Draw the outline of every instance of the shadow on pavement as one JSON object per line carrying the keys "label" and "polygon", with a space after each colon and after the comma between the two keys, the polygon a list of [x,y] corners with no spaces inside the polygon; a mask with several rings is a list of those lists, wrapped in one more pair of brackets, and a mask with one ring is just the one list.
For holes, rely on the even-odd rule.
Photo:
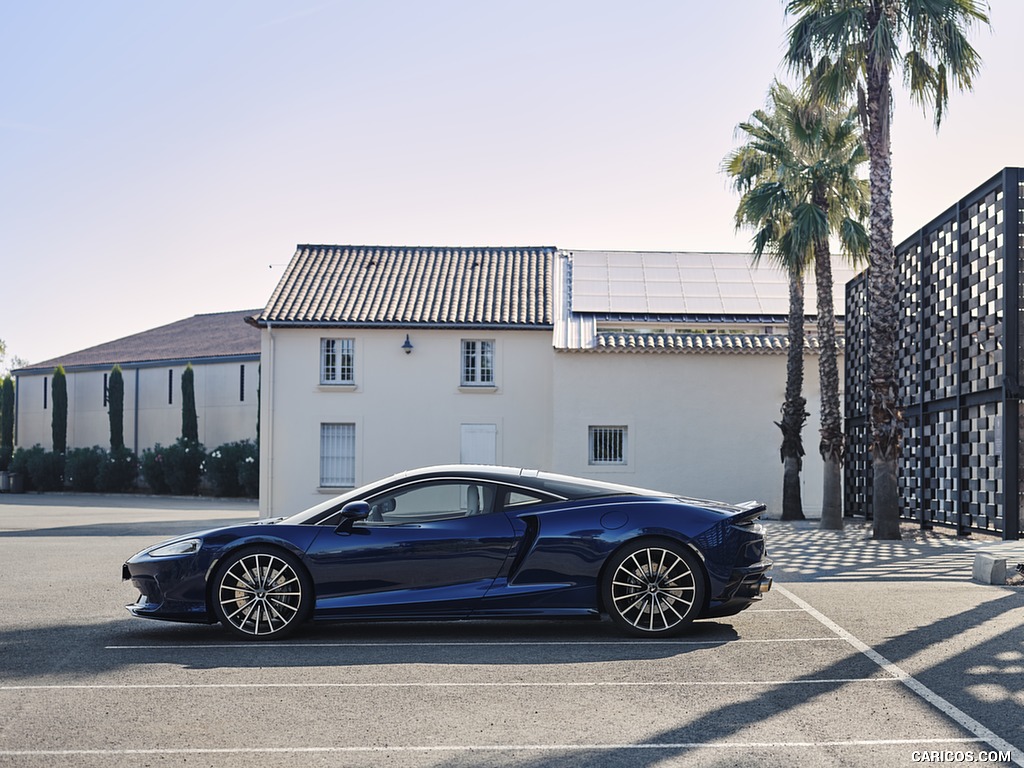
{"label": "shadow on pavement", "polygon": [[[966,650],[914,677],[1020,750],[1024,738],[1024,725],[1018,716],[1024,700],[1024,640],[1017,624],[1015,631],[1003,633],[992,640]],[[744,700],[717,708],[680,727],[657,733],[643,743],[688,744],[740,740],[748,724],[787,716],[787,712],[819,698],[835,699],[852,683],[834,685],[778,685],[757,692]],[[963,614],[952,616],[875,646],[874,650],[897,665],[936,638],[955,638],[1014,609],[1024,609],[1024,593],[1006,589],[1004,595]],[[667,747],[624,750],[595,750],[566,753],[545,753],[534,760],[516,760],[519,768],[563,768],[567,766],[629,766],[633,768],[664,765],[666,760],[678,760],[691,750]],[[720,760],[711,760],[709,750],[702,749],[702,765],[736,766],[739,756],[722,748]],[[793,679],[843,678],[846,660],[829,668],[815,670],[814,674]],[[813,753],[814,764],[844,763],[843,755],[820,752]],[[997,686],[999,691],[984,691],[973,685],[958,686],[964,673],[977,676],[977,686]],[[850,740],[869,738],[858,732],[858,723],[849,722]],[[973,751],[990,749],[982,743],[956,747]],[[461,764],[447,759],[436,764],[448,766]],[[894,738],[893,733],[873,738]],[[963,737],[973,736],[964,730]]]}
{"label": "shadow on pavement", "polygon": [[[731,625],[702,621],[676,642],[657,643],[624,637],[608,622],[451,622],[327,623],[306,625],[287,640],[258,643],[240,640],[217,625],[178,624],[127,618],[94,624],[74,624],[0,630],[0,651],[6,663],[1,680],[7,684],[26,679],[37,680],[59,675],[62,682],[87,683],[94,677],[129,666],[166,665],[187,669],[280,669],[312,667],[348,668],[373,665],[434,664],[480,664],[530,667],[543,651],[543,663],[589,663],[666,658],[738,640],[738,633]],[[454,652],[451,643],[464,643]],[[524,646],[513,651],[509,645]]]}
{"label": "shadow on pavement", "polygon": [[899,581],[932,582],[937,580],[962,583],[970,580],[973,560],[978,551],[998,551],[1001,557],[1024,559],[1024,543],[980,542],[957,539],[949,535],[935,534],[915,540],[881,541],[870,538],[870,525],[851,523],[842,531],[819,530],[812,524],[770,522],[766,525],[767,551],[775,563],[772,574],[779,581]]}

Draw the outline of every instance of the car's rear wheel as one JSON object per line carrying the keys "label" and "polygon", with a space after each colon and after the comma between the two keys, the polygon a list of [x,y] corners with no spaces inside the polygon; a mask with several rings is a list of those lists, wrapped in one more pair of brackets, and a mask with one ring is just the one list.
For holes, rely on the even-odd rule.
{"label": "car's rear wheel", "polygon": [[284,550],[268,549],[248,549],[229,556],[216,570],[211,593],[214,612],[221,623],[234,634],[249,639],[277,639],[290,634],[306,618],[312,598],[312,586],[304,568],[296,558]]}
{"label": "car's rear wheel", "polygon": [[628,633],[636,636],[659,637],[671,636],[684,630],[701,612],[706,592],[705,578],[695,555],[682,545],[665,539],[646,539],[630,543],[613,556],[605,571],[602,583],[602,596],[605,609],[615,624]]}

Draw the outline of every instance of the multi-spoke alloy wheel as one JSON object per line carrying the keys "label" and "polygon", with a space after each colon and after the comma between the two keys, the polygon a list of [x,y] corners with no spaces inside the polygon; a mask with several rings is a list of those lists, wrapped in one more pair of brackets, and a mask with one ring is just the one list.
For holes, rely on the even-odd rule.
{"label": "multi-spoke alloy wheel", "polygon": [[215,611],[221,623],[236,634],[252,639],[269,639],[281,637],[290,632],[304,619],[310,597],[308,580],[302,567],[294,558],[282,551],[249,550],[232,556],[218,569],[214,581],[212,596]]}
{"label": "multi-spoke alloy wheel", "polygon": [[703,575],[692,554],[673,542],[661,540],[646,540],[631,544],[615,556],[608,566],[603,580],[603,594],[605,608],[615,623],[630,633],[643,636],[672,635],[684,629],[698,614],[703,604],[705,588]]}

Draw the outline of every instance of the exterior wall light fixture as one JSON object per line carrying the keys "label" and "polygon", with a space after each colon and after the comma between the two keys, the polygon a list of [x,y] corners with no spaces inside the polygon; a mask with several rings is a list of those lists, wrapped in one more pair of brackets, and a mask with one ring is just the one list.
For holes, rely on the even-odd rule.
{"label": "exterior wall light fixture", "polygon": [[401,347],[407,355],[411,353],[413,349],[413,345],[410,340],[408,333],[407,332],[405,340]]}

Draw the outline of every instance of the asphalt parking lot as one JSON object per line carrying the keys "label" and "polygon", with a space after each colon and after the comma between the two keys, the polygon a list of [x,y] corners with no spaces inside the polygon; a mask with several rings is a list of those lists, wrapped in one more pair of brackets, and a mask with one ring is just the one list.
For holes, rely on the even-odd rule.
{"label": "asphalt parking lot", "polygon": [[1024,561],[1024,547],[1015,543],[961,541],[936,533],[898,542],[872,542],[861,525],[839,533],[819,532],[810,524],[769,523],[769,553],[777,562],[775,587],[762,602],[735,618],[700,623],[678,640],[656,642],[621,638],[607,622],[315,625],[280,643],[243,643],[215,627],[166,624],[130,618],[122,606],[136,595],[119,577],[123,559],[166,536],[256,516],[253,504],[202,500],[4,495],[0,505],[0,765],[31,766],[379,766],[755,766],[830,765],[863,766],[972,762],[1024,766],[1024,588],[971,583],[971,563],[977,551],[995,551],[1013,563]]}

